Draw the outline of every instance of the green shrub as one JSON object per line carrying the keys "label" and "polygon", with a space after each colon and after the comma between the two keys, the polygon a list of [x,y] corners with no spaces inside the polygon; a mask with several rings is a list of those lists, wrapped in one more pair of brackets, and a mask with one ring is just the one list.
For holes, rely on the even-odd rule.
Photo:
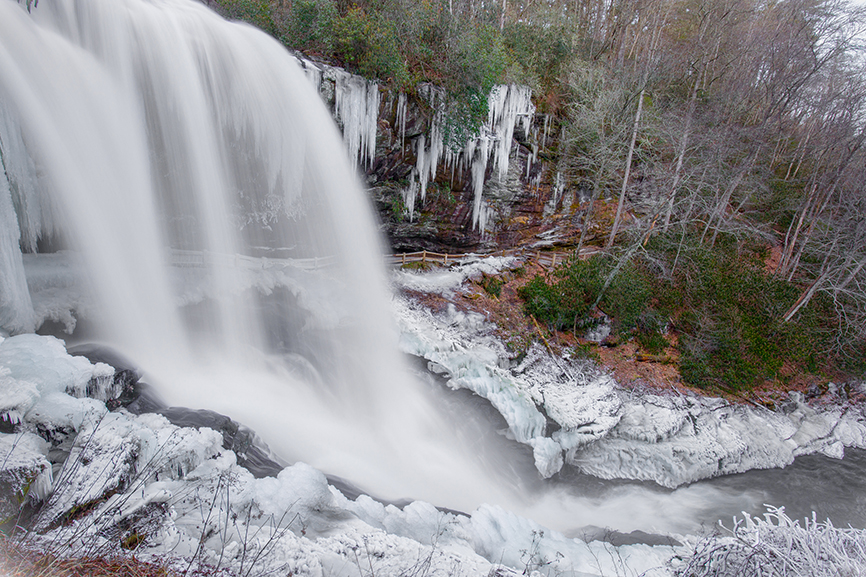
{"label": "green shrub", "polygon": [[[647,316],[647,309],[652,293],[644,271],[630,262],[614,277],[601,299],[600,306],[614,321],[614,330],[621,334],[628,334],[638,327],[639,320]],[[650,330],[658,330],[660,327],[654,327]],[[605,270],[605,276],[610,273]]]}
{"label": "green shrub", "polygon": [[333,32],[333,45],[336,55],[349,67],[368,78],[377,78],[384,81],[391,81],[400,86],[407,84],[409,77],[407,66],[400,51],[400,44],[395,25],[377,12],[368,13],[363,8],[353,7],[342,17],[336,20]]}
{"label": "green shrub", "polygon": [[330,54],[333,49],[333,29],[339,16],[332,0],[294,0],[291,5],[290,18],[287,24],[287,33],[282,36],[283,43],[296,49],[320,52],[324,54]]}
{"label": "green shrub", "polygon": [[487,276],[485,275],[481,281],[481,285],[485,292],[491,296],[498,298],[501,294],[501,290],[505,283],[503,279],[493,276]]}
{"label": "green shrub", "polygon": [[525,303],[525,311],[556,330],[575,330],[589,327],[597,321],[591,315],[591,306],[595,301],[604,283],[602,259],[595,258],[584,261],[572,257],[567,264],[556,269],[553,274],[554,282],[550,284],[543,276],[537,276],[521,288],[518,293]]}
{"label": "green shrub", "polygon": [[657,263],[673,259],[676,251],[666,251],[663,241],[654,241],[653,259],[636,259],[622,267],[599,299],[599,293],[614,267],[614,260],[598,257],[583,261],[572,259],[547,277],[537,276],[519,291],[528,313],[556,330],[575,330],[590,326],[595,320],[590,307],[598,299],[601,310],[611,317],[615,333],[623,337],[634,336],[641,348],[651,354],[660,354],[669,345],[662,333],[670,322],[679,335],[680,373],[687,383],[703,388],[742,391],[791,373],[788,364],[795,371],[815,371],[827,364],[821,353],[831,348],[833,338],[838,335],[832,302],[827,297],[817,296],[789,323],[782,322],[785,311],[799,296],[801,288],[767,274],[763,265],[764,247],[740,243],[721,237],[711,251],[694,241],[687,241],[680,254],[679,264],[675,272],[663,274],[670,266]]}
{"label": "green shrub", "polygon": [[277,35],[277,28],[271,10],[270,4],[268,0],[215,0],[220,10],[228,19],[235,20],[239,20],[253,25],[272,35]]}
{"label": "green shrub", "polygon": [[590,343],[583,344],[579,344],[575,345],[573,354],[574,358],[594,361],[597,363],[601,363],[601,358],[596,349],[596,346]]}
{"label": "green shrub", "polygon": [[668,346],[668,342],[660,332],[656,331],[642,332],[637,333],[636,339],[643,350],[650,354],[655,355],[661,354]]}
{"label": "green shrub", "polygon": [[558,85],[563,66],[574,56],[575,52],[571,36],[563,25],[540,26],[526,22],[513,22],[506,26],[503,32],[503,42],[511,58],[517,66],[517,75],[508,80],[531,86],[536,94],[543,95],[554,93],[558,90]]}
{"label": "green shrub", "polygon": [[759,246],[744,250],[718,244],[712,252],[698,246],[689,247],[684,253],[683,263],[670,283],[679,290],[669,292],[660,289],[655,295],[669,308],[678,311],[673,325],[684,335],[680,340],[681,374],[686,382],[704,388],[715,387],[730,390],[746,390],[765,381],[777,379],[786,362],[803,370],[816,370],[820,351],[829,344],[827,340],[832,330],[832,312],[828,304],[816,298],[790,323],[781,322],[784,312],[798,297],[801,288],[766,274],[761,257],[763,252]]}

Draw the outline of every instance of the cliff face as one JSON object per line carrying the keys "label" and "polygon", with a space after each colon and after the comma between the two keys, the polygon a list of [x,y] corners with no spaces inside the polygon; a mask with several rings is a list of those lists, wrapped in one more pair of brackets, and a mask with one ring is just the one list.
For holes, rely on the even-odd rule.
{"label": "cliff face", "polygon": [[453,253],[494,251],[519,245],[549,246],[575,243],[579,235],[581,194],[566,189],[557,168],[558,127],[550,116],[536,113],[529,88],[515,85],[495,87],[489,98],[489,117],[478,132],[457,146],[446,138],[450,123],[442,92],[432,85],[420,85],[415,96],[382,90],[374,83],[334,67],[302,60],[304,67],[343,130],[345,144],[364,177],[383,229],[394,251],[430,250]]}

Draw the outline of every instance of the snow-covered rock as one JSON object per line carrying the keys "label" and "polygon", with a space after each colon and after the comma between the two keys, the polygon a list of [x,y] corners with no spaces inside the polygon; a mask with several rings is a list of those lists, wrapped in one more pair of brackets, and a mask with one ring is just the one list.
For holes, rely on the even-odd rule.
{"label": "snow-covered rock", "polygon": [[[508,422],[510,437],[533,448],[536,466],[543,478],[557,473],[565,462],[588,474],[601,478],[651,481],[670,488],[707,478],[752,470],[787,466],[798,456],[817,453],[841,459],[846,447],[866,448],[866,415],[861,407],[851,405],[824,407],[809,406],[798,393],[793,393],[784,410],[774,411],[758,407],[735,405],[718,398],[648,394],[633,396],[619,387],[613,379],[588,362],[555,357],[537,342],[531,345],[518,365],[512,368],[511,354],[495,334],[495,328],[481,314],[457,311],[452,305],[438,315],[404,295],[394,299],[394,308],[402,332],[401,347],[406,352],[427,359],[438,372],[447,374],[449,387],[468,389],[489,400]],[[399,287],[450,296],[467,277],[459,269],[453,272],[421,273],[399,272],[393,278]],[[487,266],[500,266],[496,261]]]}
{"label": "snow-covered rock", "polygon": [[53,483],[51,463],[47,460],[48,444],[38,436],[28,433],[14,435],[0,434],[0,493],[8,497],[0,500],[0,519],[8,519],[16,514],[19,506],[25,499],[34,502],[44,501],[50,493]]}
{"label": "snow-covered rock", "polygon": [[[295,463],[274,477],[258,478],[237,463],[236,454],[222,446],[222,436],[212,429],[177,427],[159,414],[134,415],[122,409],[110,413],[100,400],[73,397],[65,391],[95,391],[94,387],[75,387],[109,373],[108,369],[68,355],[61,340],[30,335],[0,341],[0,372],[9,409],[22,414],[16,434],[0,435],[0,489],[11,495],[46,501],[33,521],[33,544],[43,543],[57,554],[77,555],[87,551],[116,552],[122,547],[135,547],[136,558],[167,560],[181,570],[200,565],[225,568],[240,575],[269,575],[352,576],[360,574],[453,576],[474,575],[594,575],[625,569],[638,572],[654,568],[666,575],[665,562],[675,551],[670,547],[629,546],[616,549],[599,542],[587,543],[566,537],[499,507],[482,506],[468,516],[441,510],[420,500],[401,507],[380,503],[363,494],[352,501],[329,484],[324,474],[304,463]],[[528,438],[542,455],[551,448],[561,460],[561,448],[550,438],[538,435]],[[504,407],[510,394],[525,394],[514,390],[501,393]],[[52,479],[52,466],[59,471]]]}

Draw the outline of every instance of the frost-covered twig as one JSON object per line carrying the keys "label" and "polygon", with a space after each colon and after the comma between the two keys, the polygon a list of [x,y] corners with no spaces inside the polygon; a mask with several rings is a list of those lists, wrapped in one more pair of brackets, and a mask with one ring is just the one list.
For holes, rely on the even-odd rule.
{"label": "frost-covered twig", "polygon": [[830,521],[818,522],[815,515],[801,523],[788,517],[782,508],[769,507],[763,518],[746,515],[741,519],[735,519],[730,530],[720,524],[721,530],[699,541],[692,552],[683,559],[684,563],[676,572],[681,577],[742,577],[833,576],[860,577],[866,575],[866,531],[851,528],[843,529],[834,527]]}

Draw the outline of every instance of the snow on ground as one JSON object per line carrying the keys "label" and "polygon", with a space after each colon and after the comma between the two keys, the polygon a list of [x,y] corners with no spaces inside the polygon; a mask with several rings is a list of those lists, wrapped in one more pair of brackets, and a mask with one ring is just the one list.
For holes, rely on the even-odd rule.
{"label": "snow on ground", "polygon": [[102,554],[132,546],[140,560],[169,558],[179,570],[202,563],[229,569],[240,575],[288,574],[321,576],[392,575],[608,575],[648,571],[655,575],[670,575],[664,564],[675,552],[671,546],[627,545],[616,548],[601,542],[586,543],[568,538],[500,508],[486,505],[467,515],[441,511],[426,502],[413,502],[401,508],[380,503],[363,494],[352,501],[330,485],[322,473],[301,462],[286,468],[275,477],[257,478],[237,464],[234,452],[224,449],[222,435],[210,429],[179,428],[158,414],[133,415],[122,409],[110,413],[101,401],[72,395],[100,390],[95,384],[109,380],[113,368],[67,355],[63,342],[50,336],[22,335],[0,340],[0,395],[6,414],[18,414],[14,434],[0,435],[0,484],[17,478],[16,493],[43,505],[32,523],[31,544],[65,555]]}
{"label": "snow on ground", "polygon": [[[513,361],[514,354],[494,335],[494,327],[481,314],[459,311],[452,305],[438,315],[404,295],[394,298],[394,308],[401,331],[401,349],[429,360],[431,370],[445,374],[450,388],[466,388],[489,400],[508,422],[510,437],[533,448],[537,470],[546,478],[556,473],[567,462],[587,474],[606,479],[629,479],[650,481],[672,488],[706,478],[764,468],[785,467],[800,455],[820,453],[841,459],[845,447],[866,448],[866,417],[863,407],[846,404],[820,408],[809,406],[798,393],[791,393],[789,403],[779,411],[728,403],[724,399],[682,395],[641,395],[637,397],[618,387],[614,380],[589,363],[551,356],[539,343],[531,345],[520,362]],[[470,278],[459,269],[453,273],[395,273],[394,280],[398,287],[447,295],[460,289],[456,279]],[[485,264],[492,271],[507,266],[498,259]],[[470,265],[479,269],[483,262]]]}
{"label": "snow on ground", "polygon": [[399,286],[416,291],[439,294],[449,296],[459,289],[463,283],[470,279],[479,279],[485,274],[491,275],[513,266],[518,262],[516,257],[505,256],[501,257],[467,257],[457,264],[449,268],[439,269],[424,273],[399,270],[393,272],[394,282]]}

